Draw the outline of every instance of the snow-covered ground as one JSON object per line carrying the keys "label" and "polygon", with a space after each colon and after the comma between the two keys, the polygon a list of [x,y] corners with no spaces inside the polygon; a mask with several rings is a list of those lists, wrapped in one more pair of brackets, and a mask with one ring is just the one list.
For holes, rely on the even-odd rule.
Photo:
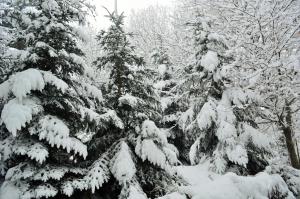
{"label": "snow-covered ground", "polygon": [[224,175],[219,175],[210,171],[209,170],[209,163],[205,163],[194,166],[179,166],[177,169],[178,174],[191,185],[189,186],[181,187],[179,192],[189,195],[193,199],[247,199],[251,198],[256,199],[269,199],[271,192],[275,190],[275,188],[286,194],[286,198],[290,199],[295,198],[291,192],[289,191],[287,186],[283,180],[279,175],[270,175],[264,172],[262,172],[254,176],[239,176],[233,173],[228,173]]}

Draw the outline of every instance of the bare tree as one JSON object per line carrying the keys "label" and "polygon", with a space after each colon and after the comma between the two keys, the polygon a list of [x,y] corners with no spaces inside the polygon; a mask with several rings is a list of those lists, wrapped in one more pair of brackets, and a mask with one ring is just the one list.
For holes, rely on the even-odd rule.
{"label": "bare tree", "polygon": [[297,34],[300,30],[300,2],[296,0],[269,0],[257,2],[253,0],[245,1],[226,0],[222,1],[214,0],[205,3],[210,9],[210,13],[216,16],[215,25],[216,29],[225,33],[230,40],[230,44],[237,58],[236,63],[244,73],[244,77],[241,79],[247,87],[255,90],[260,94],[261,100],[260,107],[262,107],[260,115],[266,124],[277,125],[284,135],[292,167],[300,169],[300,164],[295,143],[295,133],[297,121],[296,115],[299,114],[300,106],[299,101],[300,89],[299,66],[299,46],[300,40]]}

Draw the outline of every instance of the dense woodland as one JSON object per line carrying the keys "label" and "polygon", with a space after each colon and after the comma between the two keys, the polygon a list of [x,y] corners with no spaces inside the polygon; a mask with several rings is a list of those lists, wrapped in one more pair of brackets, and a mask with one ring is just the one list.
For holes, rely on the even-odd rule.
{"label": "dense woodland", "polygon": [[300,197],[300,0],[175,0],[173,7],[153,6],[130,13],[119,13],[103,9],[111,23],[107,29],[99,30],[91,20],[95,14],[94,1],[76,0],[0,0],[0,199],[42,199],[46,198],[63,199],[268,199],[295,199]]}

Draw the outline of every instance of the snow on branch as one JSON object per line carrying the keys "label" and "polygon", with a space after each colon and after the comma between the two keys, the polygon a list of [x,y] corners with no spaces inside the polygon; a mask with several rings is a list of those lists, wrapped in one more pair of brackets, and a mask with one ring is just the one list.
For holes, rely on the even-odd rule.
{"label": "snow on branch", "polygon": [[105,113],[104,114],[100,114],[91,109],[86,108],[84,107],[80,107],[80,112],[82,119],[87,118],[90,122],[94,122],[98,125],[104,127],[105,127],[110,123],[114,124],[117,127],[121,129],[125,128],[124,127],[124,125],[121,119],[119,118],[114,110],[109,110]]}
{"label": "snow on branch", "polygon": [[141,99],[137,97],[131,95],[127,93],[127,94],[123,96],[118,99],[119,100],[119,104],[120,106],[125,105],[127,105],[133,108],[134,108],[140,104],[144,104],[144,101]]}
{"label": "snow on branch", "polygon": [[35,69],[28,69],[21,72],[19,72],[13,75],[6,81],[1,84],[0,85],[0,97],[4,99],[8,97],[11,92],[14,96],[21,101],[24,98],[33,91],[36,90],[41,91],[45,88],[45,84],[50,84],[61,90],[63,92],[65,92],[68,87],[68,85],[62,80],[58,78],[50,72],[48,71],[43,71]]}
{"label": "snow on branch", "polygon": [[178,152],[173,145],[169,144],[167,140],[166,134],[156,127],[155,122],[147,120],[142,123],[141,135],[137,137],[135,152],[143,161],[149,160],[153,164],[158,166],[168,171],[172,171],[171,166],[179,163],[179,161],[177,158],[177,154]]}
{"label": "snow on branch", "polygon": [[43,73],[44,80],[45,82],[54,86],[58,89],[62,91],[63,92],[64,92],[68,89],[68,85],[62,80],[58,78],[50,72],[48,71],[41,71],[42,75]]}
{"label": "snow on branch", "polygon": [[201,66],[203,66],[207,71],[211,72],[215,71],[215,70],[219,64],[220,63],[218,58],[218,54],[216,52],[212,51],[208,51],[201,59]]}
{"label": "snow on branch", "polygon": [[120,145],[120,149],[118,153],[114,156],[112,160],[113,162],[110,169],[115,178],[119,181],[120,184],[125,184],[123,183],[128,182],[132,179],[136,172],[135,164],[132,159],[131,152],[127,144],[123,141],[122,141]]}
{"label": "snow on branch", "polygon": [[242,123],[241,126],[243,132],[241,136],[241,140],[246,143],[252,143],[252,144],[260,149],[266,150],[269,151],[271,147],[270,145],[271,143],[270,137],[246,123]]}
{"label": "snow on branch", "polygon": [[103,184],[109,180],[111,176],[111,172],[109,167],[112,156],[115,152],[115,149],[118,148],[118,142],[117,145],[114,145],[111,147],[96,160],[87,170],[82,178],[70,180],[65,182],[61,185],[62,193],[68,196],[72,195],[76,189],[79,190],[86,190],[91,189],[92,193],[95,193],[96,190],[102,187]]}
{"label": "snow on branch", "polygon": [[196,119],[197,119],[197,123],[200,130],[203,130],[208,128],[216,121],[217,117],[216,108],[216,104],[211,100],[210,100],[204,104],[201,110]]}
{"label": "snow on branch", "polygon": [[39,143],[35,143],[35,142],[31,140],[27,140],[21,139],[23,140],[18,140],[14,142],[11,146],[12,149],[11,149],[14,154],[19,155],[26,155],[30,158],[40,163],[41,164],[46,161],[47,156],[48,158],[49,153],[47,148],[43,145]]}
{"label": "snow on branch", "polygon": [[72,137],[69,137],[69,129],[65,123],[61,120],[54,116],[48,115],[40,119],[38,125],[29,129],[30,134],[33,135],[38,135],[39,139],[42,140],[46,140],[52,147],[55,146],[58,148],[62,147],[62,148],[67,150],[67,152],[74,151],[75,154],[79,153],[78,154],[85,158],[87,157],[87,146],[85,145],[77,139]]}
{"label": "snow on branch", "polygon": [[86,83],[82,83],[84,91],[87,95],[99,100],[99,101],[103,101],[103,98],[101,90],[100,90],[96,87],[90,84]]}
{"label": "snow on branch", "polygon": [[147,120],[143,122],[142,126],[142,130],[141,132],[142,138],[150,138],[157,139],[158,142],[162,144],[166,144],[168,143],[166,134],[159,129],[155,124],[153,121]]}
{"label": "snow on branch", "polygon": [[147,199],[147,197],[145,193],[144,193],[140,187],[132,186],[129,187],[129,192],[128,199]]}
{"label": "snow on branch", "polygon": [[21,103],[18,99],[14,99],[10,100],[7,104],[5,104],[1,114],[1,120],[5,125],[8,131],[14,135],[12,136],[16,136],[17,131],[21,130],[22,127],[25,127],[26,123],[29,123],[32,119],[33,115],[35,115],[42,111],[43,109],[36,98],[24,98]]}
{"label": "snow on branch", "polygon": [[25,98],[27,94],[28,94],[33,90],[37,90],[41,91],[44,89],[45,85],[45,83],[42,75],[39,70],[33,69],[30,69],[17,73],[10,78],[11,84],[11,90],[14,95],[20,100],[22,100],[22,98]]}

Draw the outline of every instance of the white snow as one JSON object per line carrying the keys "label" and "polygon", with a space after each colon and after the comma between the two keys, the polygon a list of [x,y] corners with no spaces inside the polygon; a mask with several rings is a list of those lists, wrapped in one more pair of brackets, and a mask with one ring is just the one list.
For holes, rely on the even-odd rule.
{"label": "white snow", "polygon": [[63,195],[64,194],[69,197],[71,197],[71,196],[74,192],[74,187],[73,189],[72,183],[68,182],[64,183],[61,187]]}
{"label": "white snow", "polygon": [[212,51],[208,51],[201,59],[201,66],[202,66],[207,70],[210,72],[213,72],[219,64],[218,54],[216,52]]}
{"label": "white snow", "polygon": [[191,106],[188,110],[181,114],[180,118],[179,119],[179,125],[183,131],[185,131],[190,123],[193,121],[193,114],[194,116],[193,106]]}
{"label": "white snow", "polygon": [[154,88],[158,89],[156,90],[161,90],[167,85],[167,81],[162,80],[160,81],[155,82],[153,86],[154,86]]}
{"label": "white snow", "polygon": [[244,131],[242,135],[241,136],[241,141],[242,139],[245,143],[250,142],[252,142],[254,145],[255,146],[261,149],[270,150],[271,146],[270,146],[272,138],[266,134],[263,133],[249,125],[243,122],[242,127]]}
{"label": "white snow", "polygon": [[46,182],[51,179],[57,180],[61,180],[65,174],[66,173],[70,170],[66,168],[59,168],[47,166],[40,169],[33,175],[33,179],[36,180],[40,180],[44,182]]}
{"label": "white snow", "polygon": [[47,0],[43,2],[41,6],[42,6],[43,9],[50,11],[57,11],[61,10],[59,7],[58,3],[54,0]]}
{"label": "white snow", "polygon": [[47,48],[50,46],[44,42],[40,41],[38,41],[37,43],[36,41],[35,47],[40,48]]}
{"label": "white snow", "polygon": [[68,87],[67,83],[66,83],[62,80],[58,78],[53,74],[49,71],[41,71],[41,72],[43,75],[45,83],[51,84],[52,85],[59,89],[63,92],[65,92],[66,91]]}
{"label": "white snow", "polygon": [[99,127],[104,127],[105,129],[108,124],[113,124],[117,127],[121,129],[125,128],[124,127],[124,125],[121,119],[119,118],[114,110],[107,110],[107,112],[103,114],[100,114],[91,109],[84,107],[79,107],[79,108],[82,119],[82,120],[87,119],[91,122],[95,122]]}
{"label": "white snow", "polygon": [[216,134],[218,138],[220,141],[230,145],[233,145],[235,142],[235,138],[237,138],[237,131],[234,125],[233,124],[223,120],[221,121],[220,121]]}
{"label": "white snow", "polygon": [[220,142],[217,147],[218,149],[213,152],[213,162],[211,166],[212,170],[213,170],[220,174],[225,172],[227,165],[227,161],[225,159],[225,152],[223,150],[225,149],[221,146],[223,146]]}
{"label": "white snow", "polygon": [[55,86],[59,89],[64,92],[68,87],[68,86],[65,82],[58,78],[50,72],[46,71],[43,71],[35,69],[28,69],[21,72],[19,72],[13,75],[6,81],[1,84],[0,85],[0,97],[6,99],[11,92],[12,92],[16,98],[20,100],[20,101],[28,95],[31,91],[36,90],[42,91],[47,83]]}
{"label": "white snow", "polygon": [[232,147],[234,148],[227,148],[226,151],[227,156],[230,161],[236,163],[236,164],[244,166],[246,169],[246,166],[248,162],[248,157],[246,149],[245,150],[244,146],[238,145],[234,146]]}
{"label": "white snow", "polygon": [[168,107],[168,106],[172,104],[173,100],[173,97],[162,97],[160,101],[161,105],[162,111],[165,111]]}
{"label": "white snow", "polygon": [[36,53],[32,53],[29,57],[28,59],[34,63],[36,63],[40,58]]}
{"label": "white snow", "polygon": [[14,167],[10,168],[7,172],[5,176],[5,180],[16,181],[22,179],[26,179],[32,177],[34,175],[35,169],[31,166],[30,166],[26,163],[20,163],[20,164]]}
{"label": "white snow", "polygon": [[247,100],[249,97],[242,88],[238,87],[234,87],[232,88],[228,88],[224,91],[223,96],[227,96],[232,103],[239,106],[247,103]]}
{"label": "white snow", "polygon": [[120,184],[124,184],[132,179],[136,172],[135,164],[132,159],[129,147],[128,146],[123,140],[120,145],[120,150],[115,156],[113,159],[113,164],[111,168],[111,171],[114,176],[119,182]]}
{"label": "white snow", "polygon": [[133,108],[137,106],[142,100],[127,93],[128,94],[126,94],[118,99],[119,101],[119,105],[128,105]]}
{"label": "white snow", "polygon": [[209,41],[210,40],[215,40],[223,43],[227,40],[224,38],[225,37],[216,33],[210,33],[210,35],[209,33],[207,37]]}
{"label": "white snow", "polygon": [[100,158],[95,162],[94,162],[86,176],[84,178],[85,184],[91,188],[93,194],[95,191],[95,190],[100,188],[101,187],[103,183],[107,182],[110,176],[109,172],[108,163],[107,161],[102,161],[105,159]]}
{"label": "white snow", "polygon": [[217,118],[216,107],[215,103],[211,100],[210,100],[204,104],[201,110],[196,119],[197,119],[197,123],[200,130],[204,130],[208,128],[212,125],[212,123],[216,121]]}
{"label": "white snow", "polygon": [[172,165],[179,164],[179,161],[177,157],[178,156],[178,152],[176,148],[174,150],[173,146],[176,147],[173,145],[169,144],[167,145],[172,147],[163,147],[163,152],[165,153],[166,157]]}
{"label": "white snow", "polygon": [[14,187],[13,183],[8,182],[4,182],[0,188],[0,198],[3,199],[19,199],[21,195],[21,193],[19,189],[15,186]]}
{"label": "white snow", "polygon": [[82,57],[77,55],[73,53],[71,53],[68,55],[72,58],[73,62],[74,62],[79,65],[83,65],[81,66],[86,67],[86,63],[84,59]]}
{"label": "white snow", "polygon": [[78,131],[80,132],[76,133],[76,137],[83,143],[85,144],[86,143],[92,140],[93,136],[97,133],[93,131],[89,131],[86,129],[83,131]]}
{"label": "white snow", "polygon": [[108,110],[110,111],[106,111],[108,112],[102,115],[104,119],[105,118],[109,118],[112,121],[115,126],[121,129],[125,128],[124,127],[124,125],[121,119],[119,118],[114,110]]}
{"label": "white snow", "polygon": [[159,68],[157,69],[160,75],[162,76],[166,73],[167,69],[167,66],[165,64],[161,64],[157,67]]}
{"label": "white snow", "polygon": [[44,89],[45,83],[42,75],[39,70],[33,69],[30,69],[17,73],[13,76],[12,77],[11,82],[13,82],[12,85],[11,89],[14,95],[20,100],[25,97],[29,93],[33,90],[37,90],[41,91]]}
{"label": "white snow", "polygon": [[98,101],[103,101],[103,98],[101,90],[100,90],[96,87],[92,85],[87,83],[83,83],[83,87],[87,95],[88,95],[94,98],[100,100]]}
{"label": "white snow", "polygon": [[4,161],[3,162],[3,163],[11,156],[13,152],[12,150],[12,146],[14,142],[14,140],[12,136],[9,136],[9,137],[5,139],[0,141],[0,160]]}
{"label": "white snow", "polygon": [[157,139],[160,143],[165,144],[169,141],[167,141],[167,137],[165,133],[166,132],[164,132],[158,128],[157,127],[153,121],[149,120],[145,120],[142,125],[142,129],[141,134],[143,138],[152,138]]}
{"label": "white snow", "polygon": [[166,132],[156,127],[155,123],[150,120],[145,120],[142,125],[141,131],[141,135],[137,139],[136,143],[135,152],[143,161],[148,160],[153,164],[158,166],[164,169],[168,172],[172,172],[172,165],[178,164],[180,162],[177,158],[178,152],[175,146],[171,144],[169,144],[167,140],[167,136]]}
{"label": "white snow", "polygon": [[51,58],[52,57],[58,57],[58,56],[53,50],[49,49],[48,52]]}
{"label": "white snow", "polygon": [[18,59],[18,58],[22,61],[24,61],[26,59],[28,55],[28,51],[24,50],[19,50],[15,48],[8,48],[5,53],[4,56],[5,57],[9,57],[14,59]]}
{"label": "white snow", "polygon": [[138,144],[136,145],[135,152],[141,157],[143,161],[148,160],[153,164],[162,167],[160,168],[165,168],[166,164],[167,164],[165,155],[151,139],[146,139],[142,141],[141,141],[140,145]]}
{"label": "white snow", "polygon": [[145,195],[146,194],[139,191],[138,190],[138,189],[133,186],[130,186],[129,189],[129,195],[127,199],[147,199],[147,196]]}
{"label": "white snow", "polygon": [[10,92],[10,85],[9,81],[6,81],[1,84],[0,85],[0,98],[4,99],[5,101],[8,97]]}
{"label": "white snow", "polygon": [[26,155],[32,159],[33,159],[40,163],[41,164],[45,161],[49,154],[47,148],[44,146],[38,143],[34,143],[33,141],[27,140],[23,140],[21,141],[17,141],[13,146],[12,144],[12,149],[13,153],[20,155]]}
{"label": "white snow", "polygon": [[44,184],[46,185],[39,185],[35,190],[35,197],[38,198],[44,198],[42,197],[48,198],[56,196],[56,195],[58,192],[58,190],[56,188],[49,184]]}
{"label": "white snow", "polygon": [[4,105],[1,116],[1,121],[3,121],[5,125],[9,132],[11,132],[15,137],[17,132],[17,131],[21,130],[22,127],[25,127],[26,123],[28,123],[32,120],[32,116],[36,114],[42,110],[42,107],[38,104],[38,100],[33,98],[27,98],[22,100],[22,102],[18,101],[20,100],[14,99],[10,100],[7,104]]}
{"label": "white snow", "polygon": [[77,139],[72,137],[69,137],[69,129],[65,123],[61,120],[54,116],[47,115],[40,119],[39,124],[37,128],[30,128],[29,130],[30,134],[37,134],[40,140],[46,140],[52,147],[55,146],[58,148],[63,147],[61,148],[66,149],[67,152],[74,151],[75,154],[79,153],[78,154],[85,158],[87,157],[87,146]]}
{"label": "white snow", "polygon": [[200,141],[200,140],[198,137],[195,142],[194,142],[190,148],[189,154],[189,158],[192,165],[195,165],[197,162],[198,157],[197,156],[197,152],[199,147]]}
{"label": "white snow", "polygon": [[35,8],[37,7],[29,6],[25,6],[24,10],[23,8],[22,11],[24,14],[29,14],[36,15],[37,16],[41,14],[41,11],[37,9]]}
{"label": "white snow", "polygon": [[254,176],[238,176],[233,173],[228,173],[224,175],[219,175],[210,171],[209,170],[209,163],[207,162],[200,165],[192,166],[181,166],[177,167],[177,173],[191,185],[187,186],[180,187],[180,192],[189,195],[193,199],[201,199],[205,198],[210,199],[216,198],[217,199],[246,199],[250,198],[261,199],[267,199],[269,195],[273,190],[273,189],[278,188],[282,193],[286,193],[288,199],[294,199],[293,195],[288,189],[282,178],[278,175],[270,175],[263,172],[258,174]]}

